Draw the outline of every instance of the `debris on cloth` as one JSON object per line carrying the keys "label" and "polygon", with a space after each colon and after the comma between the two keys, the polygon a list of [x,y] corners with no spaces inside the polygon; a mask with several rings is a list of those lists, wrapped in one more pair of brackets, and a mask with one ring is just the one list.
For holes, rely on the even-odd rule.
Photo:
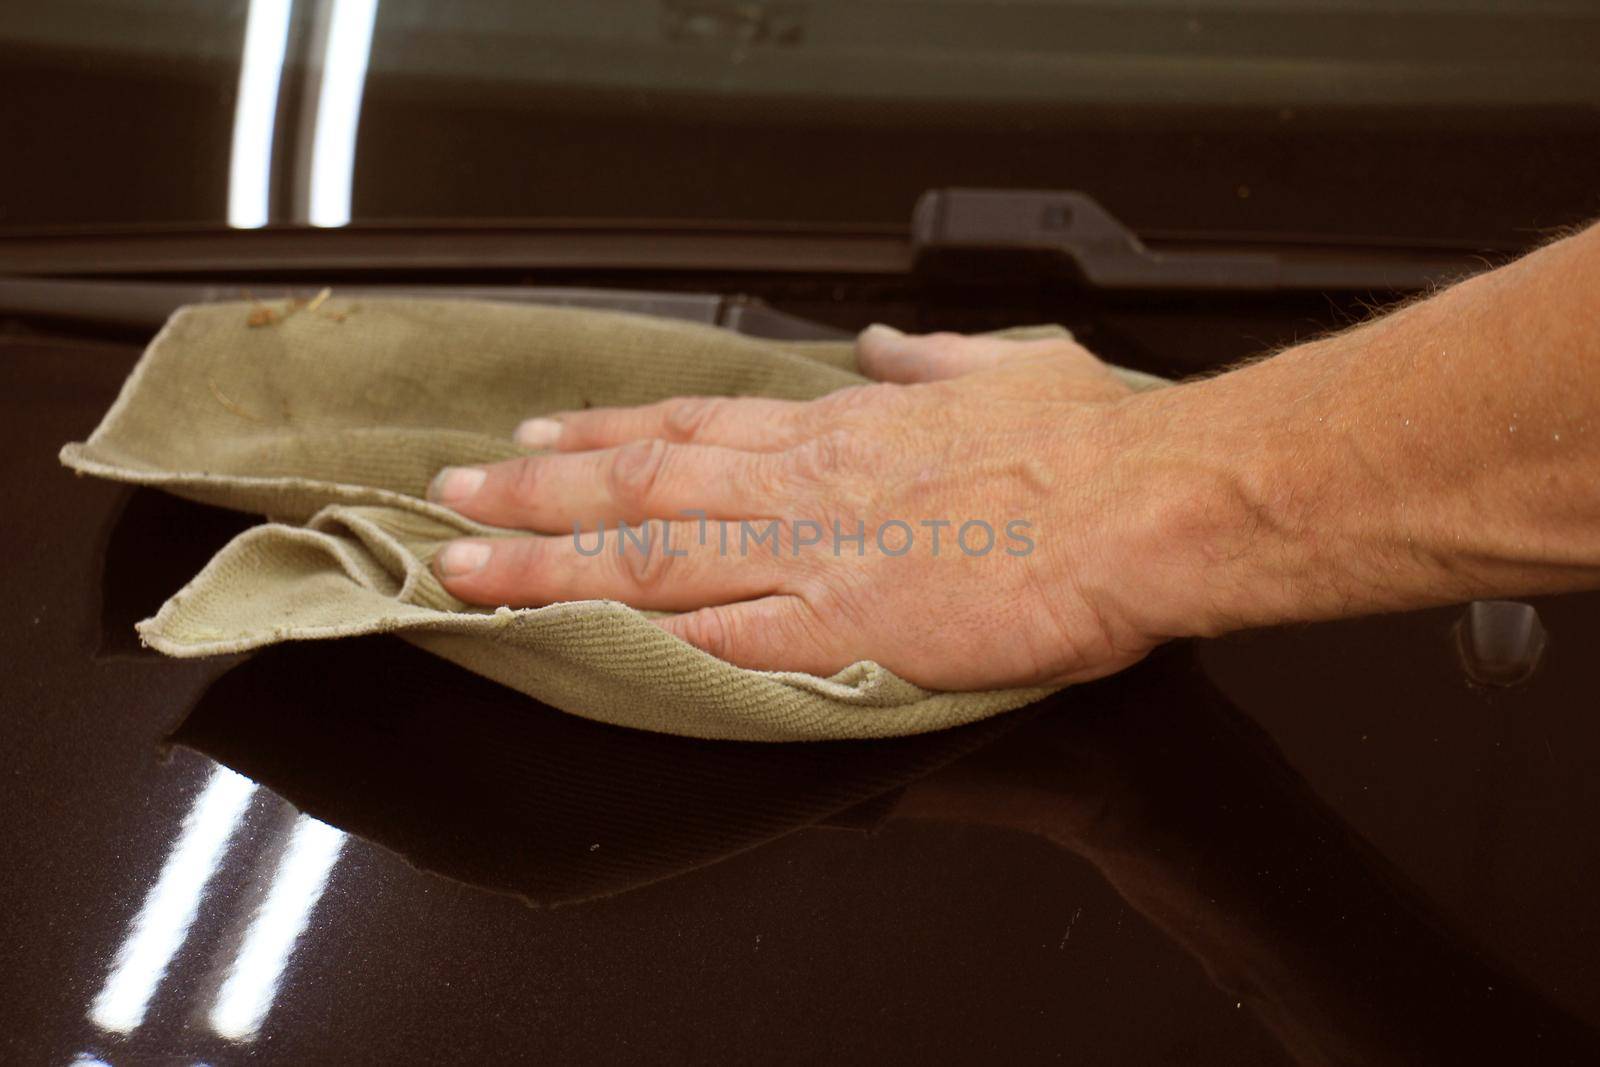
{"label": "debris on cloth", "polygon": [[[308,301],[302,301],[289,295],[285,296],[283,308],[279,310],[257,299],[247,291],[242,292],[251,305],[246,320],[248,327],[257,328],[278,324],[297,312],[303,310],[308,313],[316,313],[332,294],[331,288],[325,287]],[[350,311],[356,310],[352,304],[343,311],[327,313],[326,317],[336,322],[343,322]]]}

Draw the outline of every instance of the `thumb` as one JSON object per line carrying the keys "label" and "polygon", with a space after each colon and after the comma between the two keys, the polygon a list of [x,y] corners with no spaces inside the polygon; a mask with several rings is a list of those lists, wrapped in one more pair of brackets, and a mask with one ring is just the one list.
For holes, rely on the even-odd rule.
{"label": "thumb", "polygon": [[862,373],[877,381],[904,384],[933,381],[962,376],[997,366],[1009,355],[1006,342],[945,332],[912,336],[884,324],[873,324],[859,335],[856,342],[857,361]]}
{"label": "thumb", "polygon": [[1029,373],[1026,381],[1016,380],[1012,384],[1036,391],[1047,384],[1054,397],[1079,401],[1115,400],[1133,389],[1093,353],[1069,336],[1022,339],[942,333],[910,335],[877,323],[859,334],[856,344],[857,363],[863,374],[882,383],[910,384],[956,378],[1001,367],[1030,368],[1048,372],[1042,378]]}

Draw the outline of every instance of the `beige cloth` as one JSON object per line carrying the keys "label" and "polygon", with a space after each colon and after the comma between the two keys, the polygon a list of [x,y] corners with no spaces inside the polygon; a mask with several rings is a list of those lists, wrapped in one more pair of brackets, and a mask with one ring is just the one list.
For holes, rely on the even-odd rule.
{"label": "beige cloth", "polygon": [[587,406],[640,404],[687,393],[808,399],[858,382],[850,343],[778,343],[701,325],[628,314],[488,303],[334,298],[265,325],[252,325],[248,304],[214,304],[178,310],[146,352],[89,441],[64,446],[61,461],[78,472],[162,489],[202,502],[259,513],[273,520],[239,535],[138,630],[147,645],[180,658],[233,653],[284,641],[392,632],[440,656],[563,710],[612,724],[704,738],[779,741],[897,736],[951,727],[1015,708],[1048,694],[1044,688],[958,693],[926,691],[865,660],[831,677],[741,670],[680,641],[619,602],[583,601],[522,610],[470,608],[446,593],[428,568],[433,553],[454,536],[503,534],[422,499],[431,477],[445,465],[484,463],[525,454],[509,437],[524,417]]}

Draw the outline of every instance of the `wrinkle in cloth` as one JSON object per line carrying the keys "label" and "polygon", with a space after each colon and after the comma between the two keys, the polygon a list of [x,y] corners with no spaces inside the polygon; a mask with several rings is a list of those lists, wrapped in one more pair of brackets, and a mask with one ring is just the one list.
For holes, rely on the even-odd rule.
{"label": "wrinkle in cloth", "polygon": [[[861,382],[850,342],[776,342],[703,325],[625,313],[477,302],[361,298],[358,302],[334,298],[264,326],[250,325],[251,305],[226,302],[179,309],[146,351],[89,440],[64,446],[61,462],[81,474],[154,487],[197,501],[264,515],[269,520],[238,535],[137,630],[146,645],[178,658],[234,653],[283,642],[388,633],[564,711],[611,724],[691,737],[772,742],[901,736],[961,725],[1030,703],[1054,690],[1042,687],[970,692],[929,692],[864,659],[829,677],[736,668],[673,637],[621,602],[592,600],[519,610],[470,607],[447,593],[428,567],[433,554],[457,535],[504,536],[514,532],[475,523],[425,499],[426,486],[442,466],[488,463],[529,454],[510,440],[517,423],[531,416],[596,405],[637,405],[681,395],[743,395],[806,400]],[[1009,331],[1008,336],[1067,336],[1058,326]],[[1141,389],[1159,381],[1133,372],[1119,372]]]}

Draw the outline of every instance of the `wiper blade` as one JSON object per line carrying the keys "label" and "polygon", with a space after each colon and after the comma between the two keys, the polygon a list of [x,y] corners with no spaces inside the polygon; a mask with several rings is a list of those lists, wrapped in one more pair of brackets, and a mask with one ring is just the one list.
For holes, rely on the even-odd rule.
{"label": "wiper blade", "polygon": [[[703,293],[546,286],[340,285],[336,287],[340,297],[419,297],[433,299],[469,299],[623,311],[718,325],[752,336],[783,340],[828,340],[849,336],[844,331],[783,312],[751,296]],[[283,284],[270,282],[212,285],[190,283],[101,281],[0,277],[0,315],[54,319],[95,326],[144,330],[156,330],[178,307],[188,304],[259,299],[270,306],[280,304],[286,295]],[[288,295],[303,301],[313,297],[320,287],[296,284]]]}
{"label": "wiper blade", "polygon": [[0,275],[191,277],[205,275],[256,277],[274,274],[349,277],[377,272],[437,275],[449,273],[614,271],[786,273],[892,275],[910,270],[910,247],[901,228],[839,227],[558,220],[466,225],[357,225],[336,229],[276,227],[248,230],[203,228],[135,229],[119,231],[0,234]]}

